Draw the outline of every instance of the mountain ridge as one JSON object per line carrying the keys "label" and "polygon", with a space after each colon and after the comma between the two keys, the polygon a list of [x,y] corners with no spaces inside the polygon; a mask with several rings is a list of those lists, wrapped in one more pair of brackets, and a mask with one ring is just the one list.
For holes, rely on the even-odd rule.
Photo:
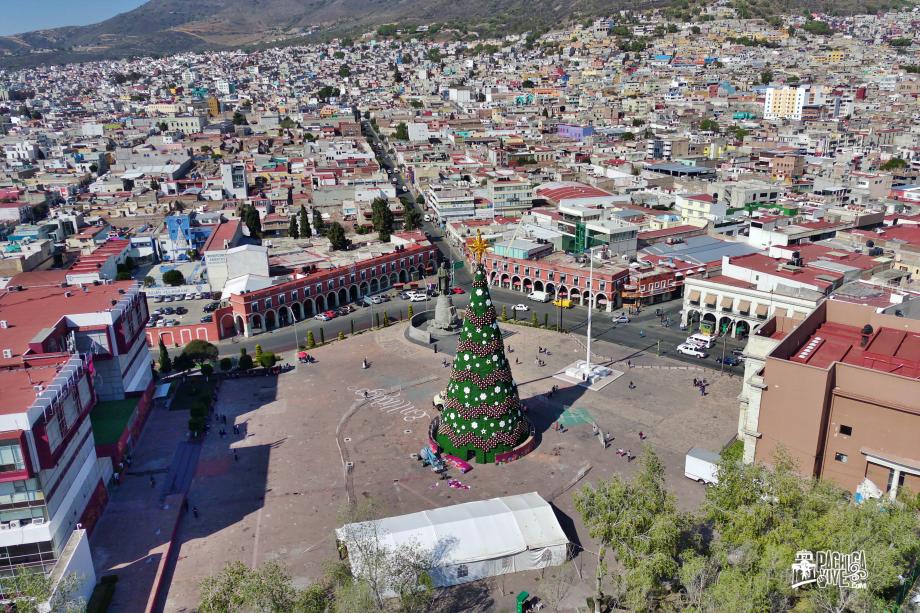
{"label": "mountain ridge", "polygon": [[[556,26],[568,19],[612,14],[620,10],[688,6],[687,0],[528,0],[246,0],[152,0],[145,4],[95,24],[40,30],[0,38],[0,67],[16,68],[45,64],[91,61],[212,49],[233,49],[275,40],[304,38],[316,27],[327,33],[350,33],[387,23],[397,23],[409,26],[433,22],[462,24],[472,30],[488,32],[517,32]],[[840,0],[735,0],[748,8],[768,2],[764,10],[790,9],[795,13],[806,6],[816,10],[841,8]],[[888,6],[901,4],[903,0],[845,0],[848,13],[864,8],[871,12]],[[696,11],[709,0],[698,0],[688,5]]]}

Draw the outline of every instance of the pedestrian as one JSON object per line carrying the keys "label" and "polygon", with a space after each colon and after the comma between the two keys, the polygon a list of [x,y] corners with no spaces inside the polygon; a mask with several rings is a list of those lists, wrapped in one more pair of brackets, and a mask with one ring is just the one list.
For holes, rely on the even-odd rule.
{"label": "pedestrian", "polygon": [[640,440],[644,440],[646,437],[646,436],[642,430],[641,432],[640,430],[639,435]]}
{"label": "pedestrian", "polygon": [[701,395],[701,396],[705,396],[705,386],[700,385],[699,388]]}
{"label": "pedestrian", "polygon": [[183,510],[188,513],[189,507],[188,499],[186,498],[184,499],[183,500]]}
{"label": "pedestrian", "polygon": [[628,386],[630,390],[635,389],[636,387],[632,381],[630,381]]}
{"label": "pedestrian", "polygon": [[222,417],[223,424],[227,424],[227,415],[225,414],[223,414]]}
{"label": "pedestrian", "polygon": [[197,506],[194,506],[192,510],[193,515],[195,519],[198,519],[199,515],[199,511]]}
{"label": "pedestrian", "polygon": [[113,476],[114,482],[117,484],[121,483],[120,482],[120,473],[116,472],[115,472]]}
{"label": "pedestrian", "polygon": [[433,347],[435,355],[436,354],[438,353],[438,347],[437,343],[434,343]]}
{"label": "pedestrian", "polygon": [[363,394],[365,399],[368,399],[369,395],[367,390],[364,390]]}
{"label": "pedestrian", "polygon": [[233,456],[235,461],[238,461],[238,454],[236,449],[234,447],[233,452]]}
{"label": "pedestrian", "polygon": [[149,479],[151,488],[154,488],[156,484],[156,482],[154,476],[151,475]]}
{"label": "pedestrian", "polygon": [[235,435],[239,435],[240,433],[240,429],[238,424],[234,424],[233,429],[234,427],[234,433]]}
{"label": "pedestrian", "polygon": [[694,377],[693,381],[693,385],[698,388],[699,382],[698,378]]}
{"label": "pedestrian", "polygon": [[367,369],[368,367],[368,362],[366,357],[364,357],[362,363],[362,367],[363,369]]}

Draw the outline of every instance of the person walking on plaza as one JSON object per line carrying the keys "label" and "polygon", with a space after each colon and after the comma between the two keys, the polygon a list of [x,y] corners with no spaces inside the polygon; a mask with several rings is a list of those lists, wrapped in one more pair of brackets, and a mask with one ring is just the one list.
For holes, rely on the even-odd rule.
{"label": "person walking on plaza", "polygon": [[199,515],[199,511],[197,506],[195,506],[192,508],[192,512],[195,519],[198,519]]}
{"label": "person walking on plaza", "polygon": [[153,475],[151,475],[149,481],[150,479],[150,487],[153,488],[155,487],[156,483],[156,481]]}

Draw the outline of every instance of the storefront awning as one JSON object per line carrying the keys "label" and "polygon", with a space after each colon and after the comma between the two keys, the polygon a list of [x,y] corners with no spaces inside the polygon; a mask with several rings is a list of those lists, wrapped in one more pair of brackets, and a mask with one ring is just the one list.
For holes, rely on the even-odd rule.
{"label": "storefront awning", "polygon": [[768,307],[765,305],[758,305],[755,312],[758,317],[765,318],[767,315],[768,311]]}
{"label": "storefront awning", "polygon": [[750,311],[750,307],[751,305],[750,301],[744,300],[739,301],[739,305],[738,309],[740,313],[744,314],[748,314]]}
{"label": "storefront awning", "polygon": [[698,290],[692,290],[689,294],[689,298],[690,302],[699,304],[700,299],[700,291]]}
{"label": "storefront awning", "polygon": [[731,310],[734,300],[732,297],[723,297],[720,304],[722,309]]}
{"label": "storefront awning", "polygon": [[705,297],[705,304],[710,307],[714,307],[716,304],[717,300],[717,296],[713,294],[710,294]]}

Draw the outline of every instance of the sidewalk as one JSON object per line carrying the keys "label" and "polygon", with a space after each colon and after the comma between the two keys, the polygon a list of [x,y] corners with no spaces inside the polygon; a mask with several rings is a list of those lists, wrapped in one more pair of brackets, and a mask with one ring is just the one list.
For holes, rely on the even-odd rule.
{"label": "sidewalk", "polygon": [[[181,496],[170,496],[163,501],[164,486],[171,470],[183,472],[181,468],[171,466],[178,445],[185,444],[188,415],[187,411],[170,411],[158,406],[152,412],[133,455],[133,463],[120,484],[111,488],[109,503],[91,538],[91,545],[97,577],[115,573],[119,580],[109,609],[110,613],[138,613],[147,609],[151,593],[163,572],[171,538],[181,515]],[[155,478],[152,486],[150,477]]]}

